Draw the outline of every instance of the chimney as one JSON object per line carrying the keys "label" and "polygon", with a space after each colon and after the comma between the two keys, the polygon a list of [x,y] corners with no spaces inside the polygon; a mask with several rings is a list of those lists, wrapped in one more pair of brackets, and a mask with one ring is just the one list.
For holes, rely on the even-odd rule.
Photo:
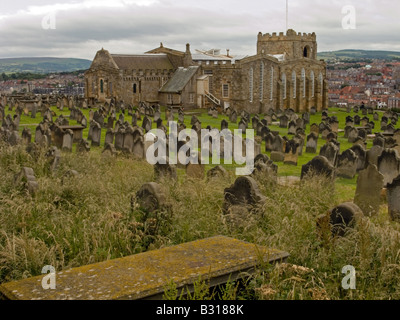
{"label": "chimney", "polygon": [[227,53],[227,57],[231,57],[229,55],[230,49],[226,49]]}
{"label": "chimney", "polygon": [[183,58],[183,66],[186,68],[192,65],[193,65],[192,55],[191,54],[190,49],[190,45],[188,42],[186,45],[186,51]]}

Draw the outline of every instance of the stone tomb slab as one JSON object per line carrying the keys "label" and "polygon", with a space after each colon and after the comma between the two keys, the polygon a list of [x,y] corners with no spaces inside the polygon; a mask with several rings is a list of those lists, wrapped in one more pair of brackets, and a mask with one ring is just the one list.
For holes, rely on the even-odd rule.
{"label": "stone tomb slab", "polygon": [[285,252],[260,246],[223,236],[217,236],[210,238],[204,239],[129,256],[66,270],[56,273],[56,290],[44,290],[41,285],[44,275],[2,284],[0,288],[0,293],[8,299],[15,300],[55,300],[59,299],[96,300],[120,300],[161,299],[166,285],[172,279],[179,290],[187,288],[191,291],[194,283],[200,279],[210,279],[210,287],[236,280],[241,272],[252,272],[260,262],[268,263],[285,262],[289,255]]}

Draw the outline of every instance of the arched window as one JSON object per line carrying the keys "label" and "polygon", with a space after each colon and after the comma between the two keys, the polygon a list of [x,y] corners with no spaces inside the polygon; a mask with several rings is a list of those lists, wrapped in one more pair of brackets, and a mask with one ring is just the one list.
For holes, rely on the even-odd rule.
{"label": "arched window", "polygon": [[104,93],[104,82],[102,78],[100,81],[100,92],[103,93]]}
{"label": "arched window", "polygon": [[319,74],[319,80],[321,88],[321,96],[323,93],[323,86],[324,88],[323,81],[323,76],[321,72]]}
{"label": "arched window", "polygon": [[303,57],[308,58],[310,57],[311,50],[309,46],[305,46],[303,50]]}
{"label": "arched window", "polygon": [[263,99],[263,93],[264,77],[264,64],[262,61],[260,64],[260,75],[259,92],[259,100],[262,101]]}
{"label": "arched window", "polygon": [[273,94],[274,78],[274,69],[275,68],[271,67],[270,76],[270,100],[273,100]]}
{"label": "arched window", "polygon": [[133,93],[136,94],[137,92],[137,85],[135,82],[133,85]]}
{"label": "arched window", "polygon": [[249,72],[249,99],[251,103],[253,100],[253,68],[251,68]]}
{"label": "arched window", "polygon": [[287,85],[286,74],[284,73],[282,74],[282,78],[283,94],[283,99],[286,99],[287,97]]}
{"label": "arched window", "polygon": [[306,83],[305,70],[303,67],[301,72],[302,86],[302,93],[303,99],[306,95]]}
{"label": "arched window", "polygon": [[294,70],[292,73],[292,80],[293,94],[293,98],[296,98],[297,93],[296,90],[296,73]]}
{"label": "arched window", "polygon": [[310,74],[311,80],[311,91],[312,91],[311,93],[313,98],[315,95],[315,78],[314,73],[315,72],[311,71],[311,76]]}

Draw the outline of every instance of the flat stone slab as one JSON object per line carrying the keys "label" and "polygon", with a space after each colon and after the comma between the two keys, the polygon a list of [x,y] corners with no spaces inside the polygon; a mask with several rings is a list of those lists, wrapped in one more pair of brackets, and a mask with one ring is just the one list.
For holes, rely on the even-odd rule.
{"label": "flat stone slab", "polygon": [[46,290],[42,288],[42,280],[47,274],[0,285],[0,291],[7,299],[18,300],[125,300],[148,299],[161,299],[166,285],[172,280],[176,285],[178,289],[190,288],[200,277],[205,280],[210,280],[210,287],[225,283],[229,280],[233,281],[238,278],[241,272],[252,272],[262,259],[265,263],[284,262],[290,254],[285,252],[260,246],[223,236],[214,237],[116,259],[63,271],[56,273],[56,289],[50,289]]}

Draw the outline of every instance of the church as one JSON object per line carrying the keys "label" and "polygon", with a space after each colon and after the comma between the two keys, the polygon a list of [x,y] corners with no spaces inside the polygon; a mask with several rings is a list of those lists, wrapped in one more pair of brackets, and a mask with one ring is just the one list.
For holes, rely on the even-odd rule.
{"label": "church", "polygon": [[168,48],[161,43],[159,47],[139,55],[112,54],[103,49],[98,51],[89,69],[85,74],[85,96],[90,103],[110,101],[112,99],[136,106],[141,102],[151,104],[158,103],[165,106],[182,106],[186,108],[207,108],[211,106],[218,106],[222,108],[232,107],[238,110],[245,110],[251,113],[265,113],[270,109],[274,110],[291,108],[297,112],[309,111],[311,107],[321,110],[328,106],[328,87],[326,77],[326,62],[317,59],[317,42],[315,33],[297,33],[290,28],[286,33],[258,34],[256,54],[251,56],[245,55],[231,55],[229,49],[225,52],[215,49],[206,51],[196,50],[192,53],[188,43],[184,52]]}

